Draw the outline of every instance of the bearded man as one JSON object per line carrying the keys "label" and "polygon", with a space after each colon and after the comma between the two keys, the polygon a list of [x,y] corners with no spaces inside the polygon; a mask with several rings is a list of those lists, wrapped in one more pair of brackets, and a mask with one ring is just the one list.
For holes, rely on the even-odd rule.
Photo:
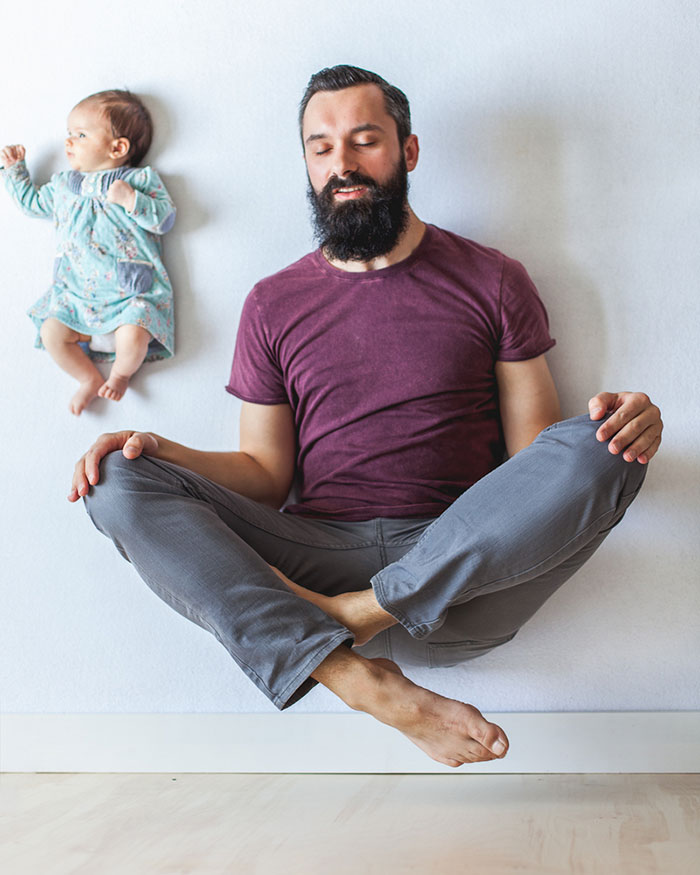
{"label": "bearded man", "polygon": [[[157,435],[129,430],[101,436],[76,465],[70,501],[83,497],[93,520],[163,600],[217,637],[246,674],[278,708],[287,708],[319,681],[348,704],[400,730],[437,761],[453,766],[505,756],[507,736],[472,705],[439,696],[409,681],[392,659],[449,666],[509,642],[546,599],[584,563],[620,519],[640,488],[648,462],[659,447],[662,425],[658,409],[641,393],[601,393],[589,401],[589,413],[564,422],[544,354],[553,345],[543,304],[522,265],[500,253],[420,221],[407,202],[407,173],[415,169],[420,153],[405,95],[376,74],[341,65],[312,76],[300,107],[300,125],[319,249],[255,286],[243,307],[228,390],[242,401],[239,452],[216,453],[189,449]],[[296,496],[281,511],[294,481]]]}

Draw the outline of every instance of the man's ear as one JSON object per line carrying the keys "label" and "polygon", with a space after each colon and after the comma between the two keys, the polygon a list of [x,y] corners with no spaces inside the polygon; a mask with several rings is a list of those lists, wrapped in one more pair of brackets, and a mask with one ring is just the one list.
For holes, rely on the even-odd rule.
{"label": "man's ear", "polygon": [[113,141],[111,149],[111,156],[116,159],[122,159],[126,158],[130,150],[130,143],[129,138],[121,137]]}
{"label": "man's ear", "polygon": [[404,142],[403,147],[407,170],[409,172],[413,170],[417,165],[419,154],[419,145],[417,136],[414,134],[410,134]]}

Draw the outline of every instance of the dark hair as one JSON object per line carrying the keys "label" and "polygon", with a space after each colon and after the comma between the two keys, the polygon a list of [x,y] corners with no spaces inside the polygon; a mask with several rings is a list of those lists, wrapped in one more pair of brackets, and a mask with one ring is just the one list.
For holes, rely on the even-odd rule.
{"label": "dark hair", "polygon": [[408,99],[404,93],[377,74],[351,65],[338,65],[330,68],[325,68],[311,76],[301,101],[299,111],[299,128],[301,133],[305,110],[311,97],[319,91],[336,91],[363,84],[376,84],[383,92],[386,111],[395,120],[399,141],[402,145],[411,132],[410,109]]}
{"label": "dark hair", "polygon": [[111,125],[112,133],[115,138],[124,138],[128,139],[130,146],[127,156],[126,164],[133,166],[138,166],[146,154],[152,142],[153,130],[151,115],[139,97],[126,90],[108,90],[93,94],[84,99],[81,103],[93,101],[99,103]]}

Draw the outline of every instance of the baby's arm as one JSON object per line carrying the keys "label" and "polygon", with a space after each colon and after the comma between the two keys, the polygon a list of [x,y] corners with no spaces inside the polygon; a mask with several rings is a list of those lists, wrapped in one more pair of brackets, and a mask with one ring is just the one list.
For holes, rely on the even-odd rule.
{"label": "baby's arm", "polygon": [[170,230],[174,224],[176,211],[173,202],[158,175],[151,167],[135,168],[134,173],[129,175],[129,183],[125,180],[116,180],[107,190],[107,200],[123,207],[131,218],[144,229],[156,234],[163,234]]}
{"label": "baby's arm", "polygon": [[106,195],[108,202],[120,205],[129,213],[134,208],[136,197],[136,192],[129,183],[122,179],[118,179],[110,185]]}
{"label": "baby's arm", "polygon": [[24,159],[25,155],[25,148],[20,145],[5,146],[0,152],[0,158],[3,164],[3,174],[6,188],[22,211],[31,216],[48,217],[53,216],[54,189],[52,181],[38,188],[32,184]]}

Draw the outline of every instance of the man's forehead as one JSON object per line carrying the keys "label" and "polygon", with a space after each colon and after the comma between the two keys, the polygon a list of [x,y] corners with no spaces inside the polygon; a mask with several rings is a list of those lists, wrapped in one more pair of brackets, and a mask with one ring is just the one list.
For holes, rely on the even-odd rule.
{"label": "man's forehead", "polygon": [[319,91],[312,96],[308,103],[303,116],[304,138],[308,134],[319,133],[324,126],[334,127],[345,124],[354,127],[364,124],[385,124],[390,117],[387,112],[382,91],[375,83],[364,83],[335,91]]}

